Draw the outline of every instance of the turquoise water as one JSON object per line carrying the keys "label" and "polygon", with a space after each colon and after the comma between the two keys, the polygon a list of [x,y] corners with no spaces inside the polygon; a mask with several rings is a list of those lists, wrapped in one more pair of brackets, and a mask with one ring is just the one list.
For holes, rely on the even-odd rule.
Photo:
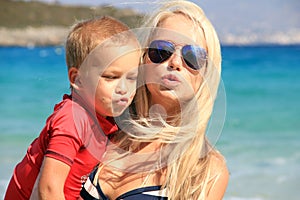
{"label": "turquoise water", "polygon": [[[231,47],[227,46],[222,48],[223,58],[223,71],[222,76],[225,88],[227,100],[227,109],[226,120],[222,133],[216,145],[226,157],[231,176],[228,189],[224,199],[233,200],[300,199],[300,192],[298,188],[300,177],[300,68],[300,46],[279,46]],[[7,48],[1,47],[0,52],[0,63],[1,67],[0,80],[0,88],[2,92],[0,102],[0,197],[4,192],[14,166],[23,156],[27,147],[40,131],[47,117],[52,111],[54,104],[61,100],[63,93],[68,93],[67,69],[65,64],[63,48],[59,47],[21,48],[15,47]]]}
{"label": "turquoise water", "polygon": [[227,100],[227,112],[225,126],[220,140],[218,145],[227,158],[228,163],[231,173],[231,178],[227,194],[228,199],[300,199],[300,192],[298,188],[300,177],[300,134],[300,93],[300,83],[299,79],[300,73],[300,47],[251,47],[245,48],[239,47],[223,48],[223,80],[226,88]]}

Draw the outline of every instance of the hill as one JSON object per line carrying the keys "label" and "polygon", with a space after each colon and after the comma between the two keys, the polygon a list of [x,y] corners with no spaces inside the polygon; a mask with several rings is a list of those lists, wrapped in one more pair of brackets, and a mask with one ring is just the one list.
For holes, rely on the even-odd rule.
{"label": "hill", "polygon": [[0,45],[11,46],[42,45],[58,45],[62,43],[68,31],[70,26],[79,20],[100,16],[107,15],[114,17],[125,23],[132,28],[138,27],[143,16],[129,9],[121,9],[104,5],[95,7],[79,6],[72,6],[56,4],[49,4],[36,1],[22,1],[0,0]]}

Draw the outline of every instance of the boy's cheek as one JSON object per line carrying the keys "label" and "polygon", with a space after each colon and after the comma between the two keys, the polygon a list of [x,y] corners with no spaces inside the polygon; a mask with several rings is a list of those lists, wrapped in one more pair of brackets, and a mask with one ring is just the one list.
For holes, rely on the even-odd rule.
{"label": "boy's cheek", "polygon": [[136,93],[136,91],[135,91],[131,94],[130,99],[130,104],[134,98],[134,97]]}
{"label": "boy's cheek", "polygon": [[116,80],[112,80],[100,77],[98,81],[98,89],[99,87],[104,88],[106,88],[106,90],[110,90],[112,92],[114,88],[115,90],[117,83],[117,81]]}
{"label": "boy's cheek", "polygon": [[135,92],[137,88],[136,81],[133,82],[129,84],[129,88],[128,88],[130,93],[135,93]]}

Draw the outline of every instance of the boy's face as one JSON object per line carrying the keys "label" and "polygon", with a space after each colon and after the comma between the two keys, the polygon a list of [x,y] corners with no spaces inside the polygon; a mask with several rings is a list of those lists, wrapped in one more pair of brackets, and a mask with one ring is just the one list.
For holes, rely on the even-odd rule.
{"label": "boy's face", "polygon": [[83,94],[85,99],[89,101],[90,104],[94,106],[96,113],[105,117],[108,116],[118,116],[122,114],[125,109],[129,106],[132,101],[135,94],[138,69],[140,58],[140,51],[134,46],[121,46],[117,47],[107,47],[104,49],[98,51],[102,53],[93,52],[94,55],[87,60],[86,65],[80,68],[81,84],[81,94]]}

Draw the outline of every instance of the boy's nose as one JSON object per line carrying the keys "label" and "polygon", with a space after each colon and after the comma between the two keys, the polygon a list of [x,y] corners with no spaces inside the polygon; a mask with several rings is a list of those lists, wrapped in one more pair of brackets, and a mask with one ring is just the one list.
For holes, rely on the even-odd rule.
{"label": "boy's nose", "polygon": [[116,93],[118,94],[125,95],[127,92],[128,91],[126,79],[125,81],[123,77],[119,82],[116,88]]}

